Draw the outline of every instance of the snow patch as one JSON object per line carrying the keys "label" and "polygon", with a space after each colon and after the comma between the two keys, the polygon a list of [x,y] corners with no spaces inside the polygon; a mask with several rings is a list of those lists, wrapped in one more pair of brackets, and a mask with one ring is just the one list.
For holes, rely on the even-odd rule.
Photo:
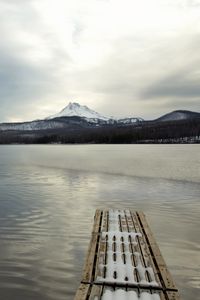
{"label": "snow patch", "polygon": [[155,287],[158,286],[155,277],[152,267],[148,265],[148,262],[145,262],[145,267],[141,255],[136,249],[139,249],[138,240],[143,235],[139,232],[131,232],[121,231],[119,222],[119,218],[122,220],[126,220],[127,217],[131,218],[130,212],[128,210],[124,212],[120,210],[109,210],[109,219],[108,227],[110,229],[106,232],[102,232],[101,239],[101,243],[105,245],[104,249],[106,249],[106,264],[104,258],[104,251],[102,251],[100,256],[99,263],[99,275],[95,281],[103,283],[109,283],[128,284],[133,284],[143,286],[151,286]]}
{"label": "snow patch", "polygon": [[50,119],[61,117],[69,117],[76,116],[83,117],[89,119],[98,119],[106,121],[108,121],[110,118],[104,116],[98,113],[93,110],[89,109],[87,106],[83,106],[78,103],[72,103],[70,102],[67,106],[58,113],[54,115],[50,116],[46,118],[47,120]]}
{"label": "snow patch", "polygon": [[[105,292],[104,292],[102,297],[101,300],[160,300],[160,298],[159,294],[155,293],[155,292],[151,294],[147,292],[143,292],[139,295],[134,291],[126,291],[122,289],[118,289],[114,291],[108,288],[105,288]],[[94,300],[99,300],[97,296]]]}

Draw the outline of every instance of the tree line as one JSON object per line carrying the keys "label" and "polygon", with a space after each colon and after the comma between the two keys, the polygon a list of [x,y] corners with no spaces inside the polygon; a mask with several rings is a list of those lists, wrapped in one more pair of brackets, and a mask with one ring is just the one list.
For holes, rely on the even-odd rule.
{"label": "tree line", "polygon": [[127,125],[120,126],[114,125],[86,128],[72,129],[74,128],[67,129],[36,131],[8,131],[0,132],[0,144],[22,143],[25,144],[42,144],[57,143],[66,144],[89,143],[107,143],[111,144],[136,143],[185,143],[189,142],[200,143],[200,118],[195,118],[197,119],[162,122],[143,122],[136,125]]}

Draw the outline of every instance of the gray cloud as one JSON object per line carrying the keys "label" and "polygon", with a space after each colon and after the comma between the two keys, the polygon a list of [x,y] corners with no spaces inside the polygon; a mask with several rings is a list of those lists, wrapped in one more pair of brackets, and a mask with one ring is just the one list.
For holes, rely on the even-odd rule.
{"label": "gray cloud", "polygon": [[[18,58],[12,56],[12,49],[11,51],[3,54],[0,50],[0,91],[1,111],[2,115],[1,117],[1,121],[4,121],[4,115],[7,116],[11,115],[11,116],[20,114],[24,113],[27,117],[31,118],[30,109],[32,113],[34,112],[33,108],[35,103],[42,102],[43,97],[50,96],[61,84],[61,75],[57,71],[57,66],[62,62],[55,58],[55,67],[53,64],[44,66],[43,65],[39,66]],[[38,118],[37,113],[34,116],[34,118]],[[60,54],[58,59],[62,60]],[[26,113],[28,110],[29,114]]]}
{"label": "gray cloud", "polygon": [[[199,110],[199,102],[200,90],[199,83],[200,75],[199,71],[200,63],[197,50],[199,47],[199,40],[198,35],[188,37],[184,35],[179,38],[179,46],[176,44],[171,45],[164,41],[153,47],[151,51],[146,51],[147,43],[142,40],[124,39],[122,44],[120,39],[115,41],[112,53],[100,66],[75,74],[72,80],[75,84],[75,89],[100,95],[98,99],[103,99],[103,101],[98,107],[102,112],[122,116],[134,114],[149,118],[154,117],[174,109],[184,109]],[[135,49],[136,44],[138,49],[143,49],[144,55],[140,55]]]}
{"label": "gray cloud", "polygon": [[[159,98],[164,100],[166,96],[167,97],[172,97],[176,98],[178,97],[191,99],[192,98],[196,98],[200,99],[200,84],[199,86],[200,78],[200,72],[197,77],[193,75],[192,72],[189,72],[186,70],[182,71],[180,71],[173,74],[168,75],[163,79],[153,83],[152,86],[148,87],[142,92],[141,96],[145,98],[146,99]],[[200,63],[199,66],[200,68]]]}
{"label": "gray cloud", "polygon": [[[63,81],[62,74],[63,64],[68,64],[71,60],[67,52],[59,48],[59,45],[55,44],[55,38],[53,34],[46,32],[42,26],[42,23],[36,11],[32,6],[33,1],[20,0],[18,3],[14,0],[4,1],[0,0],[0,6],[2,9],[0,14],[1,18],[0,24],[4,25],[0,28],[1,39],[0,50],[0,101],[1,105],[0,116],[1,122],[6,121],[14,116],[20,119],[24,114],[24,119],[39,117],[34,109],[35,104],[41,103],[45,97],[50,97],[53,92],[61,86]],[[34,54],[40,51],[41,44],[37,44],[32,41],[32,35],[39,39],[43,43],[43,47],[48,49],[50,58],[41,61],[34,58]],[[30,44],[19,35],[25,33],[24,39],[30,33]],[[33,54],[29,54],[31,50]]]}
{"label": "gray cloud", "polygon": [[187,0],[186,5],[187,3],[188,7],[193,7],[197,8],[200,7],[200,3],[199,0]]}
{"label": "gray cloud", "polygon": [[[200,44],[200,37],[197,29],[200,24],[192,15],[194,8],[198,9],[199,1],[187,1],[186,5],[188,14],[186,18],[180,1],[166,1],[179,17],[180,22],[176,23],[176,18],[170,21],[163,15],[167,22],[162,25],[162,20],[158,17],[158,23],[154,22],[155,15],[147,21],[151,22],[147,27],[141,10],[141,21],[129,14],[133,2],[129,0],[130,9],[127,9],[127,16],[118,9],[116,14],[114,1],[94,0],[85,0],[86,4],[82,7],[80,2],[75,9],[70,1],[51,2],[50,6],[46,0],[0,0],[0,34],[1,38],[0,49],[0,122],[18,118],[24,120],[43,117],[47,114],[52,114],[59,110],[70,101],[76,100],[107,115],[121,116],[130,115],[137,115],[145,118],[156,117],[167,111],[180,108],[199,110],[199,103],[200,89],[199,85],[200,73],[200,61],[198,55]],[[112,15],[108,15],[109,6]],[[50,10],[45,12],[45,6]],[[99,19],[99,10],[102,15]]]}

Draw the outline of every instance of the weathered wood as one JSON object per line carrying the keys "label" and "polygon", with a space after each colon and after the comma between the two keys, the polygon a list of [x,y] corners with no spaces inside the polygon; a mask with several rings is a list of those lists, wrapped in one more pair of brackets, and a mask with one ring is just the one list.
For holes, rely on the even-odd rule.
{"label": "weathered wood", "polygon": [[96,300],[100,299],[101,295],[102,295],[103,287],[104,286],[97,285],[93,285],[91,290],[90,293],[88,300],[94,300],[98,299]]}
{"label": "weathered wood", "polygon": [[[141,212],[133,212],[126,210],[118,210],[112,211],[104,210],[97,210],[95,214],[92,234],[85,263],[82,278],[81,284],[75,296],[74,300],[100,300],[107,289],[115,290],[119,289],[124,291],[129,290],[135,291],[139,300],[141,292],[146,292],[150,294],[158,294],[161,300],[180,300],[179,294],[170,274],[151,230],[143,213]],[[115,256],[119,258],[122,265],[128,263],[134,272],[134,278],[128,281],[124,280],[117,280],[117,272],[113,272],[114,279],[109,275],[107,279],[103,272],[108,268],[107,261],[107,248],[109,244],[109,254],[114,264],[115,262]],[[140,284],[140,277],[137,258],[143,264],[146,279],[145,283]],[[158,285],[151,280],[154,276]],[[126,257],[130,257],[128,262],[126,262]],[[141,232],[141,236],[137,235]]]}
{"label": "weathered wood", "polygon": [[101,225],[103,213],[102,211],[98,209],[99,210],[96,210],[94,218],[94,223],[92,233],[100,233],[101,229]]}
{"label": "weathered wood", "polygon": [[[104,286],[99,285],[95,285],[95,284],[91,286],[88,284],[81,284],[75,296],[74,300],[94,300],[96,296],[98,298],[96,299],[101,299],[102,293],[103,295],[103,290],[107,288]],[[180,296],[179,296],[178,292],[164,292],[160,290],[158,291],[151,291],[144,289],[139,289],[139,293],[148,292],[153,294],[156,293],[159,295],[160,299],[161,300],[180,300]],[[137,294],[138,290],[136,288],[136,290],[128,288],[130,289],[127,290],[134,290]],[[114,288],[117,289],[117,287]]]}
{"label": "weathered wood", "polygon": [[80,284],[79,288],[76,293],[74,300],[83,300],[87,299],[87,294],[88,296],[90,286],[87,284]]}
{"label": "weathered wood", "polygon": [[95,216],[94,219],[94,223],[91,238],[88,249],[87,255],[84,266],[83,271],[82,278],[82,282],[89,283],[90,283],[93,281],[94,277],[93,270],[94,272],[94,267],[96,264],[95,260],[96,258],[96,253],[98,249],[99,233],[100,235],[101,229],[101,225],[103,212],[100,210],[96,210]]}
{"label": "weathered wood", "polygon": [[101,273],[98,267],[101,263],[102,264],[106,265],[106,249],[107,245],[106,241],[104,242],[101,241],[99,244],[98,249],[97,262],[95,267],[94,265],[95,273],[95,278],[98,278],[96,277],[101,276]]}
{"label": "weathered wood", "polygon": [[181,299],[179,294],[178,291],[175,291],[171,292],[173,291],[169,292],[167,290],[166,294],[168,298],[168,300],[180,300]]}
{"label": "weathered wood", "polygon": [[[138,238],[138,242],[140,249],[137,251],[140,251],[143,259],[144,266],[146,267],[151,266],[153,269],[155,277],[156,280],[159,285],[159,286],[163,286],[162,285],[160,281],[160,277],[159,279],[157,268],[155,266],[150,252],[143,235],[141,236],[143,237]],[[136,231],[139,232],[143,233],[143,232],[138,219],[136,213],[131,212],[131,214],[134,226]]]}
{"label": "weathered wood", "polygon": [[98,248],[99,234],[97,234],[93,233],[91,237],[91,238],[85,263],[83,270],[82,281],[84,283],[89,283],[93,282],[94,278],[94,269],[96,265],[96,253]]}
{"label": "weathered wood", "polygon": [[103,212],[102,225],[102,232],[107,232],[108,230],[108,222],[109,214],[108,210],[104,210]]}
{"label": "weathered wood", "polygon": [[137,215],[147,243],[148,244],[151,255],[158,270],[159,277],[161,277],[161,282],[162,280],[164,284],[164,288],[167,289],[177,290],[171,275],[168,269],[160,251],[153,234],[149,226],[148,225],[146,218],[143,212],[137,212]]}

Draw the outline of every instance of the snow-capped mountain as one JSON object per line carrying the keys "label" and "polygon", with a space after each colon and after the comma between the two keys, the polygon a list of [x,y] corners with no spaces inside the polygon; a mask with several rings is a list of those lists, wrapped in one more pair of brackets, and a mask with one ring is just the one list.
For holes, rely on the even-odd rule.
{"label": "snow-capped mountain", "polygon": [[118,118],[108,117],[104,116],[93,110],[84,105],[84,106],[79,104],[79,103],[74,102],[70,102],[67,106],[58,113],[54,115],[47,117],[46,120],[51,120],[56,118],[65,117],[70,117],[74,116],[83,118],[88,121],[93,123],[100,124],[128,124],[136,124],[136,123],[144,121],[142,118],[136,118],[134,117],[130,118],[116,119]]}
{"label": "snow-capped mountain", "polygon": [[[134,118],[136,117],[118,119],[106,117],[91,109],[86,106],[83,106],[77,103],[72,103],[70,102],[65,108],[58,113],[54,115],[47,117],[46,119],[27,122],[13,123],[0,123],[0,132],[9,131],[28,131],[59,130],[100,127],[103,126],[121,126],[137,126],[141,124],[149,123],[140,118]],[[200,113],[182,110],[174,111],[163,116],[155,120],[149,122],[156,122],[176,121],[200,118]]]}
{"label": "snow-capped mountain", "polygon": [[109,121],[110,118],[104,116],[100,114],[95,111],[90,109],[86,106],[83,106],[78,103],[75,102],[73,103],[70,102],[67,106],[58,113],[54,115],[50,116],[46,118],[47,120],[62,117],[70,117],[75,116],[82,117],[88,119],[98,120]]}
{"label": "snow-capped mountain", "polygon": [[111,118],[104,116],[93,110],[76,102],[72,103],[70,102],[67,106],[58,113],[50,116],[43,120],[37,120],[29,122],[11,123],[0,123],[0,131],[37,131],[42,130],[63,129],[70,128],[74,126],[74,128],[80,127],[84,127],[84,128],[101,126],[106,125],[133,125],[133,126],[143,121],[141,118],[131,118],[117,119]]}

